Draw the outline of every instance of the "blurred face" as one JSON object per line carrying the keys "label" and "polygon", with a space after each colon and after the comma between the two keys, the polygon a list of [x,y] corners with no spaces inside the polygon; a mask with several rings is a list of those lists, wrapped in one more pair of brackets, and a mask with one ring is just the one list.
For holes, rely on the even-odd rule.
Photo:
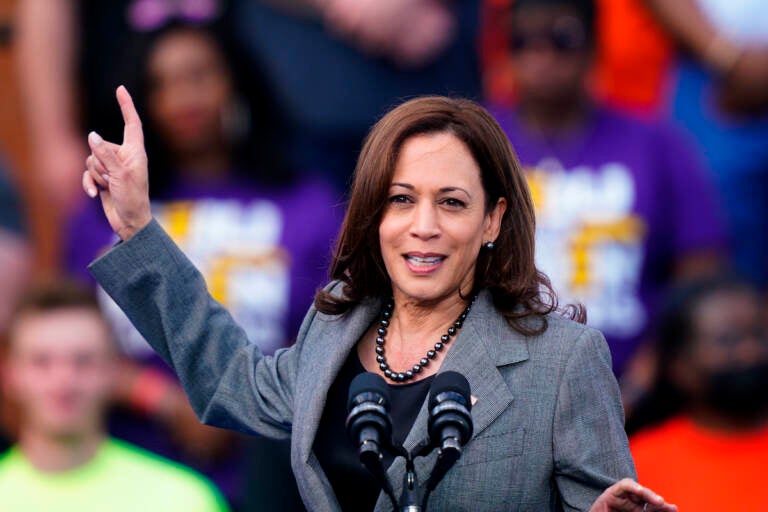
{"label": "blurred face", "polygon": [[110,393],[114,374],[114,355],[106,327],[97,312],[84,308],[73,308],[46,312],[30,312],[18,319],[11,334],[11,346],[6,369],[11,397],[21,409],[21,429],[32,429],[47,436],[64,438],[91,433],[99,428]]}
{"label": "blurred face", "polygon": [[196,153],[221,142],[224,138],[222,120],[222,115],[230,101],[232,93],[230,79],[220,52],[211,39],[206,34],[188,31],[170,32],[159,40],[150,55],[148,63],[149,75],[149,114],[164,139],[178,153]]}
{"label": "blurred face", "polygon": [[720,291],[705,298],[695,310],[692,337],[688,349],[676,366],[676,379],[695,401],[728,416],[746,418],[763,413],[768,399],[768,335],[761,305],[756,296],[744,290]]}
{"label": "blurred face", "polygon": [[420,303],[434,303],[455,295],[461,286],[462,293],[469,293],[473,282],[476,261],[482,244],[496,239],[506,204],[502,198],[490,214],[486,212],[486,196],[481,182],[480,169],[465,144],[451,133],[438,133],[411,137],[403,144],[389,191],[388,203],[379,228],[379,236],[383,259],[392,284],[395,301],[404,300]]}
{"label": "blurred face", "polygon": [[725,367],[740,366],[744,367],[759,363],[768,362],[768,336],[766,332],[766,325],[757,297],[745,291],[735,290],[716,293],[704,299],[698,306],[694,315],[693,336],[694,340],[691,344],[690,361],[697,372],[713,372]]}
{"label": "blurred face", "polygon": [[511,61],[513,66],[521,102],[534,105],[558,105],[581,96],[584,92],[586,87],[585,81],[590,67],[591,53],[584,23],[573,8],[568,6],[525,6],[515,10],[512,23]]}

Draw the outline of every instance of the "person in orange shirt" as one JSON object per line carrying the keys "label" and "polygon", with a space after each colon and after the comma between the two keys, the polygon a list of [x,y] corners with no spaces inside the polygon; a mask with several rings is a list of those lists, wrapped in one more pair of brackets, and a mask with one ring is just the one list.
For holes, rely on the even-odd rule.
{"label": "person in orange shirt", "polygon": [[653,423],[630,438],[630,445],[640,480],[663,496],[679,505],[680,509],[700,512],[729,510],[744,512],[768,510],[768,495],[760,492],[741,492],[745,489],[760,489],[764,481],[763,472],[768,453],[768,341],[764,305],[752,287],[736,280],[722,278],[689,285],[673,298],[672,305],[662,317],[659,335],[658,358],[658,382],[655,390],[628,425],[629,429],[636,428],[638,422],[647,421]]}

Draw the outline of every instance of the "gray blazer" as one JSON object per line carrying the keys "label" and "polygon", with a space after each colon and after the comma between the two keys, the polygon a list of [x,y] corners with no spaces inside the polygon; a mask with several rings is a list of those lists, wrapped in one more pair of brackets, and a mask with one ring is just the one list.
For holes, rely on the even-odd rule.
{"label": "gray blazer", "polygon": [[[623,477],[636,477],[623,426],[623,415],[618,388],[611,371],[609,351],[600,332],[551,314],[548,330],[540,336],[526,337],[513,330],[493,306],[489,293],[482,292],[440,368],[464,373],[477,400],[472,409],[475,431],[462,456],[431,496],[428,510],[525,511],[588,510],[603,489]],[[312,449],[328,390],[347,356],[380,312],[380,300],[370,299],[339,318],[327,316],[311,308],[302,325],[295,345],[265,358],[224,309],[209,296],[201,275],[155,221],[126,242],[117,245],[90,265],[91,272],[163,358],[175,369],[197,414],[204,423],[275,438],[291,438],[291,462],[304,503],[312,511],[339,511],[339,505]],[[424,403],[404,445],[410,449],[426,436],[427,410]],[[387,471],[399,497],[404,467],[404,459],[398,458]],[[417,475],[425,481],[436,456],[416,460]],[[391,510],[389,502],[380,494],[375,511]]]}

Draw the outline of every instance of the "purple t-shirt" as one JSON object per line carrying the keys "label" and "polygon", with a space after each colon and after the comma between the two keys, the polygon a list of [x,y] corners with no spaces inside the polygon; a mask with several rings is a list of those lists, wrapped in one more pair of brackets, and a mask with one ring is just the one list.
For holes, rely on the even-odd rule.
{"label": "purple t-shirt", "polygon": [[[153,215],[201,271],[206,279],[210,293],[227,308],[253,341],[267,354],[292,343],[317,288],[327,283],[331,249],[339,228],[343,210],[339,194],[323,181],[298,179],[293,184],[278,188],[231,180],[215,184],[180,183],[161,201],[152,201]],[[245,465],[244,450],[240,449],[217,462],[205,464],[186,458],[175,447],[164,430],[135,415],[118,411],[113,417],[110,425],[112,433],[163,455],[190,465],[212,478],[231,500],[240,494]],[[99,201],[92,201],[73,220],[69,234],[66,257],[69,272],[95,284],[86,268],[87,264],[117,241],[105,218]],[[124,352],[143,365],[159,368],[171,375],[170,371],[134,328],[119,308],[103,291],[99,290],[99,300]]]}
{"label": "purple t-shirt", "polygon": [[[248,183],[232,181],[215,184],[180,183],[162,200],[152,202],[153,215],[203,274],[213,297],[227,307],[249,336],[267,354],[292,342],[317,288],[327,283],[331,248],[337,234],[343,212],[339,195],[329,186],[314,179],[279,188],[267,188]],[[93,201],[74,220],[68,237],[67,268],[76,276],[92,280],[85,267],[99,254],[117,241],[108,224],[98,201]],[[129,354],[138,355],[152,350],[125,331],[127,325],[115,319],[118,313],[104,300],[122,346]]]}
{"label": "purple t-shirt", "polygon": [[722,224],[712,189],[699,160],[689,144],[669,127],[640,121],[609,110],[596,108],[581,128],[551,137],[526,130],[515,111],[491,110],[509,138],[526,173],[536,209],[536,259],[538,267],[549,276],[562,303],[578,301],[586,306],[589,325],[598,328],[605,334],[611,349],[615,374],[619,375],[647,330],[659,294],[670,281],[674,265],[680,258],[699,250],[722,250],[724,243]]}

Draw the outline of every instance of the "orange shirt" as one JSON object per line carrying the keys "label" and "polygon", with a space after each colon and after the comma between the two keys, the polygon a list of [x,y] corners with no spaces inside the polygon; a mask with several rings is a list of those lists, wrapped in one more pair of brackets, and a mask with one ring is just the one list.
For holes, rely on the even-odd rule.
{"label": "orange shirt", "polygon": [[673,45],[669,37],[658,24],[641,0],[597,0],[597,4],[599,16],[597,21],[598,43],[597,61],[595,68],[595,89],[598,96],[615,106],[632,110],[638,113],[648,112],[656,114],[662,103],[673,52]]}
{"label": "orange shirt", "polygon": [[768,461],[768,427],[756,432],[745,434],[728,434],[707,430],[695,425],[688,417],[677,417],[661,425],[639,433],[630,439],[630,446],[636,465],[639,481],[661,495],[669,502],[676,504],[681,512],[693,511],[698,512],[719,511],[760,512],[768,511],[768,493],[765,486],[765,472]]}

